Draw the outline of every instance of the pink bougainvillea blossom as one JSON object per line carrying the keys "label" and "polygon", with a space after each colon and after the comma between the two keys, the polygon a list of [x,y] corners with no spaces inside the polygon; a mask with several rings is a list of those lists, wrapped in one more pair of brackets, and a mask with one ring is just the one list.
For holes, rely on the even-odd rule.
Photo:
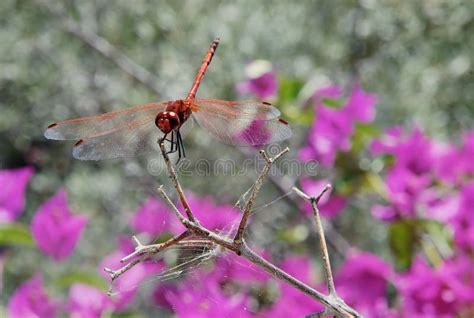
{"label": "pink bougainvillea blossom", "polygon": [[[157,276],[164,268],[164,264],[162,260],[151,260],[142,262],[136,265],[130,270],[124,273],[114,281],[113,288],[114,295],[111,299],[114,310],[121,311],[127,308],[134,298],[142,283],[149,278],[151,279]],[[104,277],[106,280],[110,281],[110,275],[104,271],[104,267],[115,271],[125,265],[120,260],[134,251],[134,247],[129,238],[121,237],[118,240],[118,249],[103,258],[103,259],[99,264],[97,269],[100,275]]]}
{"label": "pink bougainvillea blossom", "polygon": [[66,192],[60,189],[55,195],[43,203],[38,209],[32,220],[31,227],[34,238],[40,250],[45,254],[52,257],[57,261],[61,261],[71,255],[87,223],[87,218],[83,215],[74,215],[68,205]]}
{"label": "pink bougainvillea blossom", "polygon": [[434,268],[426,264],[424,260],[417,258],[412,265],[410,271],[400,274],[397,279],[396,284],[400,292],[402,299],[402,305],[405,316],[430,317],[454,317],[464,312],[474,301],[474,285],[473,260],[462,256],[457,259],[445,261],[439,268]]}
{"label": "pink bougainvillea blossom", "polygon": [[[282,281],[278,283],[280,294],[278,298],[269,310],[265,311],[265,316],[270,317],[303,317],[323,310],[324,308],[320,303],[313,298],[305,294],[293,287]],[[315,279],[311,270],[311,263],[308,257],[302,256],[290,256],[279,266],[286,272],[305,283],[311,286],[315,286]]]}
{"label": "pink bougainvillea blossom", "polygon": [[70,287],[68,309],[71,318],[99,318],[103,317],[103,313],[112,308],[112,302],[105,292],[95,287],[83,284],[77,283]]}
{"label": "pink bougainvillea blossom", "polygon": [[58,303],[50,298],[47,294],[43,286],[43,282],[41,276],[37,275],[35,276],[18,287],[10,299],[7,308],[8,317],[14,318],[27,317],[47,318],[56,317],[59,308]]}
{"label": "pink bougainvillea blossom", "polygon": [[[194,307],[196,317],[213,316],[246,317],[259,309],[251,306],[257,302],[249,293],[264,290],[270,276],[263,271],[246,260],[232,253],[219,254],[212,266],[205,266],[189,271],[179,283],[174,285],[168,284],[164,286],[157,285],[153,294],[153,302],[181,316],[192,316]],[[213,300],[219,300],[214,305]]]}
{"label": "pink bougainvillea blossom", "polygon": [[468,131],[463,134],[462,145],[458,146],[451,144],[444,144],[438,143],[438,147],[435,149],[437,157],[434,166],[437,177],[444,182],[451,184],[455,184],[463,181],[467,177],[474,177],[474,165],[472,161],[474,157],[474,131]]}
{"label": "pink bougainvillea blossom", "polygon": [[4,170],[0,170],[0,183],[1,187],[0,196],[0,223],[11,222],[18,218],[24,207],[25,201],[25,192],[29,181],[34,172],[33,167],[23,167],[23,168]]}
{"label": "pink bougainvillea blossom", "polygon": [[247,311],[247,295],[239,293],[232,295],[227,295],[220,289],[218,285],[212,282],[208,282],[204,287],[202,284],[187,284],[179,287],[178,292],[172,290],[166,291],[166,297],[176,315],[180,317],[204,317],[252,317],[251,313]]}
{"label": "pink bougainvillea blossom", "polygon": [[300,151],[299,158],[304,161],[311,160],[317,160],[324,166],[328,167],[333,165],[338,152],[346,152],[350,150],[352,146],[350,139],[354,131],[354,127],[357,122],[366,123],[373,121],[375,114],[375,108],[376,100],[375,95],[363,91],[358,84],[355,84],[346,102],[340,107],[331,107],[326,104],[326,99],[338,99],[342,97],[342,89],[337,86],[330,86],[320,89],[314,94],[313,99],[315,110],[315,119],[309,132],[306,144]]}
{"label": "pink bougainvillea blossom", "polygon": [[275,96],[278,90],[278,84],[277,80],[276,75],[270,62],[262,60],[257,60],[247,65],[246,70],[246,74],[248,79],[244,82],[238,84],[237,89],[238,92],[243,95],[250,94],[255,96],[260,99],[264,99],[269,98]]}
{"label": "pink bougainvillea blossom", "polygon": [[[387,170],[385,179],[388,204],[378,204],[373,206],[372,213],[375,217],[385,221],[392,221],[400,219],[427,218],[454,225],[456,229],[455,233],[460,233],[469,222],[457,222],[454,220],[462,220],[463,210],[460,206],[462,198],[459,194],[458,187],[468,180],[470,174],[468,166],[463,163],[467,161],[465,154],[474,153],[470,148],[470,134],[465,134],[463,146],[459,147],[440,143],[425,136],[420,130],[416,129],[409,133],[404,134],[399,127],[389,129],[381,138],[374,141],[371,146],[372,152],[377,155],[388,154],[393,156],[393,163]],[[465,237],[462,233],[458,238]]]}
{"label": "pink bougainvillea blossom", "polygon": [[454,231],[454,238],[457,246],[462,249],[471,253],[474,253],[474,181],[470,181],[462,186],[460,190],[460,197],[459,204],[456,216],[452,218],[451,223]]}
{"label": "pink bougainvillea blossom", "polygon": [[[218,204],[210,197],[200,197],[191,192],[187,192],[186,195],[188,202],[192,210],[196,217],[202,225],[211,230],[220,230],[222,231],[231,230],[233,225],[239,220],[240,212],[237,208],[226,204]],[[174,217],[175,222],[174,225],[174,232],[177,233],[180,231],[184,230],[183,225]]]}
{"label": "pink bougainvillea blossom", "polygon": [[391,317],[395,315],[394,309],[389,309],[386,297],[386,293],[389,281],[392,279],[393,272],[389,264],[375,255],[364,252],[352,252],[336,273],[335,282],[338,294],[350,305],[357,309],[364,317]]}
{"label": "pink bougainvillea blossom", "polygon": [[138,208],[130,222],[132,229],[137,233],[146,233],[152,236],[163,234],[163,232],[169,231],[171,224],[171,214],[167,206],[163,203],[152,197],[150,197]]}

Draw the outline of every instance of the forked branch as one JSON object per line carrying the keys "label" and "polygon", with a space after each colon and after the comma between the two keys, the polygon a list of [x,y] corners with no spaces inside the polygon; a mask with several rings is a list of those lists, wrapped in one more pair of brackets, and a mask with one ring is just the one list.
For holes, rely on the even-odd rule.
{"label": "forked branch", "polygon": [[268,174],[273,163],[288,152],[289,152],[289,148],[287,147],[273,158],[269,158],[264,150],[261,150],[260,153],[263,158],[266,162],[264,168],[258,177],[252,189],[250,196],[243,209],[243,215],[239,225],[238,230],[234,238],[234,242],[238,245],[242,245],[243,241],[243,235],[248,222],[248,220],[251,210],[256,199],[259,191],[263,184],[264,179]]}
{"label": "forked branch", "polygon": [[174,168],[165,149],[164,140],[160,140],[160,146],[161,152],[167,166],[170,179],[174,186],[180,201],[187,215],[182,214],[161,185],[157,190],[169,206],[171,210],[185,228],[184,232],[162,243],[157,244],[143,245],[135,236],[131,238],[136,246],[135,251],[121,260],[123,262],[131,261],[118,270],[104,269],[110,274],[112,282],[134,266],[156,254],[174,246],[183,246],[188,247],[196,245],[214,247],[218,246],[231,251],[243,257],[269,273],[276,278],[282,280],[315,299],[325,306],[325,312],[315,313],[307,317],[320,317],[324,315],[331,315],[339,317],[361,317],[358,313],[337,296],[331,271],[330,263],[318,207],[319,200],[330,187],[329,185],[316,197],[309,196],[297,188],[293,189],[298,195],[307,200],[312,204],[316,226],[318,231],[322,253],[323,263],[329,295],[325,295],[297,279],[255,253],[245,242],[244,235],[252,208],[265,178],[268,174],[273,163],[289,151],[288,147],[271,159],[263,150],[259,152],[265,161],[265,166],[255,182],[248,200],[244,206],[241,220],[235,237],[231,238],[210,230],[201,225],[195,217],[189,206]]}
{"label": "forked branch", "polygon": [[[331,185],[327,184],[318,196],[309,196],[301,190],[295,187],[293,187],[294,192],[301,197],[311,203],[317,232],[319,237],[321,252],[327,287],[329,294],[327,297],[333,300],[341,308],[339,308],[346,316],[343,317],[358,317],[359,315],[355,310],[350,307],[337,295],[333,277],[330,262],[324,231],[320,216],[318,205],[321,198],[327,191],[331,189]],[[325,305],[326,309],[322,312],[315,313],[306,317],[321,317],[324,315],[334,315],[337,313],[342,313],[339,311],[335,311],[333,307]]]}

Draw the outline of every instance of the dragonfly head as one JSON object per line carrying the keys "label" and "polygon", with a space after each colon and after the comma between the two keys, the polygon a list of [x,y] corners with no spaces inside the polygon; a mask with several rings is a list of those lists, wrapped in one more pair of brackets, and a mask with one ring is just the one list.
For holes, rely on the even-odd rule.
{"label": "dragonfly head", "polygon": [[175,129],[180,127],[180,121],[179,117],[177,113],[173,111],[162,111],[157,114],[155,121],[155,125],[165,134],[169,133],[170,132]]}

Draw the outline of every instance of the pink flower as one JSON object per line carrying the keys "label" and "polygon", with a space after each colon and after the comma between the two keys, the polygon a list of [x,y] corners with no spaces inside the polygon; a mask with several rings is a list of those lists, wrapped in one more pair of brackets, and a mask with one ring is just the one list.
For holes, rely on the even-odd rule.
{"label": "pink flower", "polygon": [[434,166],[437,176],[442,180],[450,184],[455,184],[462,181],[465,176],[474,176],[474,169],[472,159],[474,156],[474,131],[469,131],[464,133],[462,146],[458,147],[453,145],[445,145],[441,144],[436,148],[437,152],[437,159]]}
{"label": "pink flower", "polygon": [[155,287],[152,293],[151,298],[152,302],[157,305],[170,311],[171,312],[173,311],[173,307],[172,303],[168,300],[166,295],[174,295],[178,294],[178,285],[176,284],[164,282],[159,282]]}
{"label": "pink flower", "polygon": [[[205,197],[201,198],[190,192],[189,191],[186,195],[189,204],[193,212],[202,225],[211,230],[217,230],[230,231],[232,226],[236,223],[240,216],[240,213],[238,209],[232,206],[224,204],[222,205],[217,205],[211,197]],[[175,232],[184,230],[184,227],[177,220],[174,226]],[[184,211],[183,207],[180,211]]]}
{"label": "pink flower", "polygon": [[214,280],[222,282],[227,281],[232,281],[235,283],[243,283],[246,287],[250,287],[250,285],[257,285],[265,282],[270,279],[270,275],[266,272],[249,261],[242,257],[238,256],[234,253],[229,253],[217,258],[214,270],[212,276],[216,276]]}
{"label": "pink flower", "polygon": [[436,269],[429,266],[421,259],[415,259],[409,272],[399,275],[396,282],[402,296],[404,315],[412,317],[438,317],[445,318],[458,316],[474,303],[474,277],[472,257],[458,257],[457,259],[445,261],[440,267]]}
{"label": "pink flower", "polygon": [[28,281],[22,284],[13,294],[9,301],[7,309],[8,317],[13,318],[50,318],[56,316],[58,308],[57,304],[49,298],[43,286],[42,279],[38,274]]}
{"label": "pink flower", "polygon": [[[272,317],[303,317],[310,314],[318,312],[325,308],[316,300],[284,282],[278,282],[280,290],[280,296],[270,309],[265,314],[265,316]],[[314,286],[316,285],[311,272],[311,264],[309,258],[301,256],[294,257],[288,257],[281,265],[282,269],[296,278],[309,285]]]}
{"label": "pink flower", "polygon": [[415,174],[408,169],[400,168],[392,168],[389,172],[386,178],[386,181],[388,189],[388,199],[397,210],[398,216],[402,218],[411,218],[416,217],[416,205],[424,190],[430,185],[432,180],[430,176],[425,174],[419,175]]}
{"label": "pink flower", "polygon": [[460,205],[460,194],[456,191],[448,191],[440,187],[432,186],[432,187],[424,189],[421,193],[418,199],[418,209],[422,218],[428,218],[436,220],[443,223],[451,223],[455,219],[458,214]]}
{"label": "pink flower", "polygon": [[169,231],[170,226],[171,226],[170,222],[171,212],[167,206],[161,202],[150,196],[147,201],[140,206],[133,217],[130,222],[133,230],[138,233],[146,233],[152,236],[155,236],[164,232]]}
{"label": "pink flower", "polygon": [[190,317],[196,318],[203,317],[253,317],[247,310],[247,297],[242,294],[237,294],[229,296],[225,295],[216,284],[209,284],[205,288],[187,285],[185,289],[181,289],[178,294],[171,290],[166,293],[167,299],[171,305],[176,315],[183,318]]}
{"label": "pink flower", "polygon": [[[248,305],[258,303],[258,299],[252,299],[248,292],[255,293],[259,291],[264,292],[269,275],[246,260],[232,253],[226,253],[219,256],[211,268],[207,266],[195,269],[188,273],[177,285],[165,284],[159,284],[155,289],[153,296],[154,303],[171,310],[180,316],[188,317],[194,314],[198,317],[202,316],[223,317],[247,317],[251,311],[256,310]],[[219,308],[223,306],[228,308]]]}
{"label": "pink flower", "polygon": [[462,160],[461,161],[461,165],[463,169],[464,174],[473,176],[474,174],[474,165],[472,162],[472,158],[474,158],[474,131],[466,131],[463,137],[463,145],[460,151],[461,153]]}
{"label": "pink flower", "polygon": [[335,282],[337,291],[344,301],[351,305],[365,317],[387,317],[395,314],[388,307],[388,303],[386,297],[386,291],[389,279],[392,277],[393,273],[389,264],[381,259],[377,256],[369,253],[361,253],[351,253],[345,262],[337,272]]}
{"label": "pink flower", "polygon": [[68,206],[67,199],[67,193],[63,190],[59,190],[55,195],[43,203],[39,208],[33,218],[31,225],[33,236],[40,250],[45,254],[52,257],[57,261],[61,261],[71,255],[84,229],[88,219],[82,215],[73,215]]}
{"label": "pink flower", "polygon": [[[337,195],[330,195],[333,190],[329,190],[320,200],[318,207],[322,216],[327,217],[334,217],[343,210],[346,206],[346,199],[341,196]],[[301,182],[302,190],[306,193],[311,196],[318,196],[327,184],[330,183],[327,179],[313,180],[308,178],[304,178]],[[302,211],[307,215],[312,216],[313,214],[312,208],[310,202],[304,202],[303,204]]]}
{"label": "pink flower", "polygon": [[399,142],[399,138],[401,138],[403,132],[401,127],[391,127],[386,130],[384,135],[378,139],[374,140],[370,145],[370,149],[373,154],[378,155],[388,153],[394,153],[397,146]]}
{"label": "pink flower", "polygon": [[339,86],[329,86],[319,90],[314,94],[313,98],[316,118],[309,132],[306,146],[301,150],[299,155],[300,159],[304,161],[312,159],[318,160],[322,165],[327,166],[333,165],[338,152],[346,152],[350,150],[352,146],[350,139],[354,131],[355,122],[369,123],[374,119],[375,115],[374,107],[376,103],[376,99],[374,95],[367,93],[360,89],[359,85],[355,84],[347,102],[340,107],[331,107],[327,105],[327,100],[332,98],[332,100],[341,98],[342,90]]}
{"label": "pink flower", "polygon": [[108,296],[100,289],[87,285],[78,283],[71,286],[69,294],[69,302],[68,309],[71,317],[84,318],[102,318],[104,312],[111,309],[111,302]]}
{"label": "pink flower", "polygon": [[367,93],[361,89],[359,84],[356,83],[353,87],[353,89],[345,107],[347,114],[352,116],[360,122],[364,123],[368,123],[372,122],[375,118],[375,106],[377,102],[377,99],[375,95]]}
{"label": "pink flower", "polygon": [[424,192],[431,187],[434,179],[432,168],[436,158],[435,151],[435,143],[426,137],[418,129],[409,134],[404,136],[398,128],[393,128],[388,131],[386,135],[372,143],[372,151],[377,154],[386,153],[394,156],[394,164],[389,169],[386,177],[387,193],[388,200],[390,204],[389,206],[377,205],[373,207],[372,214],[380,219],[387,221],[391,221],[402,218],[412,218],[419,217],[421,213],[427,213],[424,216],[433,218],[429,211],[420,211],[420,208],[426,207],[426,202],[427,195],[433,199],[431,194]]}
{"label": "pink flower", "polygon": [[[141,284],[149,277],[155,276],[163,269],[164,265],[162,261],[150,261],[148,262],[142,262],[136,265],[131,269],[126,272],[114,281],[113,290],[114,294],[111,301],[115,310],[120,311],[126,309],[135,296]],[[115,251],[105,257],[100,263],[98,267],[98,273],[110,282],[110,275],[104,271],[104,267],[114,270],[126,265],[120,262],[121,259],[133,252],[134,248],[129,239],[123,238],[119,238],[119,248]]]}
{"label": "pink flower", "polygon": [[271,64],[267,61],[257,60],[246,66],[246,72],[248,80],[242,83],[238,84],[237,89],[238,92],[243,95],[246,94],[251,94],[255,95],[258,99],[264,99],[275,96],[277,92],[278,88],[278,84],[275,73]]}
{"label": "pink flower", "polygon": [[457,246],[466,251],[474,252],[474,181],[470,181],[472,182],[467,183],[461,188],[459,205],[457,214],[450,223],[452,224],[454,231],[454,235],[455,241]]}
{"label": "pink flower", "polygon": [[22,168],[7,170],[0,170],[0,184],[2,188],[0,192],[0,223],[11,222],[18,218],[24,207],[25,199],[25,193],[28,182],[34,172],[33,167],[24,167]]}
{"label": "pink flower", "polygon": [[406,170],[416,175],[429,174],[431,171],[435,158],[435,143],[427,137],[418,129],[415,129],[411,134],[402,135],[398,127],[387,130],[387,134],[378,140],[373,141],[371,148],[374,154],[379,154],[384,153],[393,155],[395,158],[394,168]]}

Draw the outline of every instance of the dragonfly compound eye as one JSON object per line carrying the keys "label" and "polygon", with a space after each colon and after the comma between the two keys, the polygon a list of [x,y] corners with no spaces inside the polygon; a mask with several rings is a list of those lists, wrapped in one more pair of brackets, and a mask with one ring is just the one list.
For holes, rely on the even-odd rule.
{"label": "dragonfly compound eye", "polygon": [[155,124],[162,132],[166,134],[170,132],[175,129],[180,127],[180,122],[178,114],[172,111],[163,111],[159,113],[158,113],[155,120]]}

